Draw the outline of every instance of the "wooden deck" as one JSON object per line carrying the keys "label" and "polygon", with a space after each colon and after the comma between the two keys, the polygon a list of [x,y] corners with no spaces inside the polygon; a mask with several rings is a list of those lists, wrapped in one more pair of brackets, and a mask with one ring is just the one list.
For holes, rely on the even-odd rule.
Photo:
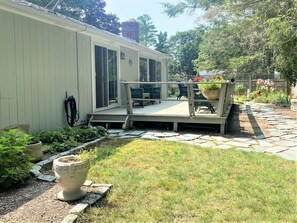
{"label": "wooden deck", "polygon": [[[233,101],[230,99],[233,88],[233,85],[228,84],[223,85],[221,92],[220,99],[211,101],[207,100],[209,102],[213,105],[216,111],[212,114],[210,110],[206,107],[201,107],[195,111],[193,95],[187,98],[180,100],[176,100],[176,98],[162,98],[158,104],[157,99],[154,104],[150,104],[150,100],[147,100],[143,108],[138,106],[133,105],[130,92],[128,91],[127,107],[108,109],[110,110],[101,111],[89,114],[89,121],[90,125],[103,124],[108,128],[110,123],[122,123],[124,129],[128,129],[132,127],[134,122],[165,122],[173,124],[173,130],[177,131],[180,123],[205,124],[213,124],[220,125],[220,133],[224,135],[226,122],[229,115],[232,103],[229,102]],[[129,83],[126,89],[130,89]]]}
{"label": "wooden deck", "polygon": [[173,130],[177,132],[179,123],[193,123],[198,125],[201,124],[218,124],[221,126],[220,131],[224,135],[226,120],[229,112],[222,117],[218,117],[216,113],[212,114],[206,107],[201,107],[199,111],[195,112],[195,116],[189,116],[189,110],[187,101],[164,101],[160,104],[146,105],[142,108],[137,106],[133,107],[133,114],[127,115],[126,108],[115,108],[108,110],[92,113],[90,114],[93,123],[105,123],[105,124],[118,122],[124,124],[127,120],[127,116],[129,120],[128,121],[130,122],[129,127],[133,127],[133,121],[166,122],[173,123]]}

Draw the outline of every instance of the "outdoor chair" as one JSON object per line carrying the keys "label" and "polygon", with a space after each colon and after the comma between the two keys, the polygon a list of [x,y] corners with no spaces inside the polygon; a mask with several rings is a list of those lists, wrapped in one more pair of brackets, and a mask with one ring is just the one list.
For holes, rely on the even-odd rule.
{"label": "outdoor chair", "polygon": [[[150,97],[150,99],[161,99],[161,88],[159,87],[154,87],[156,86],[145,84],[147,85],[144,85],[140,86],[144,89],[144,93],[149,93]],[[151,103],[153,103],[156,101],[151,101]],[[158,102],[161,103],[161,101]]]}
{"label": "outdoor chair", "polygon": [[187,97],[188,96],[187,91],[187,86],[183,84],[178,84],[180,94],[179,92],[179,95],[177,96],[177,100],[181,99],[182,95],[183,96]]}
{"label": "outdoor chair", "polygon": [[140,107],[141,106],[143,109],[143,101],[134,101],[133,99],[141,99],[143,98],[143,94],[144,92],[143,88],[131,88],[131,96],[133,101],[133,106],[136,103],[138,103]]}

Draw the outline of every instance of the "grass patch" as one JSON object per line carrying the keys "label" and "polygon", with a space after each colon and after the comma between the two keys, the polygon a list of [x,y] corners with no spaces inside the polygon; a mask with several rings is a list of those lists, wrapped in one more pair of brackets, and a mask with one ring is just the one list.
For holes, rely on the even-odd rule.
{"label": "grass patch", "polygon": [[229,150],[204,149],[193,145],[165,141],[129,140],[112,139],[106,142],[98,149],[91,151],[89,155],[92,159],[92,166],[88,177],[95,182],[110,183],[115,186],[106,199],[97,204],[80,216],[79,222],[210,222],[222,222],[226,221],[237,222],[296,222],[296,163],[284,160],[278,157],[263,154]]}

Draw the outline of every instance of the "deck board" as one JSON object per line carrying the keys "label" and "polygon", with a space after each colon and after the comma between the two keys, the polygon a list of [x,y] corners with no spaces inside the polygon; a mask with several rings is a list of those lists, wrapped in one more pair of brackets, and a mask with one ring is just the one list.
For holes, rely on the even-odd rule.
{"label": "deck board", "polygon": [[[156,116],[178,116],[189,117],[189,113],[188,102],[186,101],[163,101],[161,104],[157,103],[150,105],[145,105],[143,108],[136,106],[133,107],[133,114],[136,115],[142,115],[149,116],[147,115]],[[126,108],[115,108],[103,111],[99,111],[91,114],[102,115],[106,114],[113,115],[121,115],[126,114]],[[199,116],[200,115],[207,115],[215,117],[217,115],[215,114],[211,114],[211,112],[206,108],[201,108],[201,110],[200,111],[195,113],[195,115]]]}

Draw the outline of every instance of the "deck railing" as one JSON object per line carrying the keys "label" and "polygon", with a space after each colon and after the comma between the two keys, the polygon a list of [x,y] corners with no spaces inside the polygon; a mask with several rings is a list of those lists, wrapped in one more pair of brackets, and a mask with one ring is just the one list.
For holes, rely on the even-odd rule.
{"label": "deck railing", "polygon": [[156,99],[132,98],[131,91],[131,87],[137,85],[175,85],[182,84],[187,86],[187,92],[188,96],[187,99],[181,99],[178,101],[188,101],[189,112],[189,116],[195,117],[195,102],[208,102],[215,105],[217,117],[223,117],[226,111],[230,106],[233,102],[234,83],[228,81],[226,82],[211,82],[211,84],[220,84],[221,86],[220,95],[218,100],[198,99],[194,99],[194,89],[193,85],[197,84],[201,85],[206,84],[210,84],[210,82],[191,82],[193,81],[185,82],[148,82],[126,81],[122,81],[121,84],[123,84],[125,87],[127,99],[127,105],[126,110],[128,115],[133,113],[133,101],[166,101],[179,100],[176,98],[164,98],[160,97],[160,99]]}

